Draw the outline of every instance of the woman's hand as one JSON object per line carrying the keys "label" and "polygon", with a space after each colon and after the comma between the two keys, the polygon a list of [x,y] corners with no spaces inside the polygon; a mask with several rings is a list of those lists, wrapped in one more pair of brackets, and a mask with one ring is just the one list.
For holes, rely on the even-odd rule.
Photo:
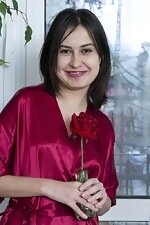
{"label": "woman's hand", "polygon": [[80,195],[83,193],[79,190],[79,188],[81,185],[81,183],[76,181],[72,182],[64,182],[52,180],[48,181],[50,182],[47,181],[43,187],[42,190],[42,194],[48,197],[67,205],[73,209],[79,216],[85,219],[87,219],[87,217],[80,209],[77,205],[77,203],[79,203],[87,207],[96,212],[98,212],[98,210],[92,202],[86,200],[86,198],[84,198]]}
{"label": "woman's hand", "polygon": [[[111,206],[111,202],[102,183],[97,179],[96,178],[92,178],[88,180],[79,187],[79,189],[82,193],[81,195],[87,202],[91,203],[99,210],[100,210],[104,207],[106,207],[106,211],[108,211]],[[104,212],[105,214],[105,209]]]}

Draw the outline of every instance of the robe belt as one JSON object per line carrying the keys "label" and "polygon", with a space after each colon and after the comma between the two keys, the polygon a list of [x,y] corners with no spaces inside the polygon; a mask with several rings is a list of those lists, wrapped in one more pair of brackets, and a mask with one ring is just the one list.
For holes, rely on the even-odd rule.
{"label": "robe belt", "polygon": [[37,213],[39,213],[37,209],[33,209],[32,206],[28,205],[30,206],[25,206],[21,204],[18,202],[10,201],[9,206],[9,208],[14,209],[12,210],[19,211],[22,215],[21,219],[22,221],[22,225],[35,224],[36,224],[37,218]]}
{"label": "robe belt", "polygon": [[[8,207],[9,208],[16,211],[20,212],[21,215],[22,213],[22,223],[23,225],[32,224],[36,224],[37,218],[39,217],[41,218],[42,216],[42,221],[45,220],[45,222],[55,217],[68,216],[75,216],[73,211],[70,207],[62,205],[52,204],[52,205],[47,207],[47,209],[45,208],[43,209],[37,208],[31,204],[28,203],[24,204],[23,202],[10,200]],[[67,211],[66,208],[66,207],[68,207]]]}

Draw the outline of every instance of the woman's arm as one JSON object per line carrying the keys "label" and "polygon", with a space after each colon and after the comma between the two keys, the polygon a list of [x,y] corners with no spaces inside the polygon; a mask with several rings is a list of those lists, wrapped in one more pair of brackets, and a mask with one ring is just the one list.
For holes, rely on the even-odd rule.
{"label": "woman's arm", "polygon": [[4,176],[0,177],[0,196],[3,197],[24,197],[41,196],[45,196],[67,205],[71,207],[78,215],[86,219],[87,217],[79,208],[76,203],[79,203],[97,212],[98,210],[92,203],[88,202],[83,198],[81,196],[81,191],[79,191],[80,183],[76,181],[72,182],[65,182],[48,179],[40,178],[23,177],[6,175],[7,176]]}
{"label": "woman's arm", "polygon": [[42,179],[38,178],[25,177],[13,176],[10,175],[0,176],[0,196],[3,197],[25,197],[40,196],[41,194]]}

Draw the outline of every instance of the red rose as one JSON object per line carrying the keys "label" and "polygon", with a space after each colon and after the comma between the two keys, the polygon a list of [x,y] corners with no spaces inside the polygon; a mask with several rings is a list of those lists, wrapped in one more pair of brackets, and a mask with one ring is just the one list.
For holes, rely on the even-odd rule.
{"label": "red rose", "polygon": [[97,138],[98,129],[97,124],[98,126],[98,122],[97,119],[83,112],[81,112],[78,117],[75,113],[72,115],[72,119],[70,123],[70,131],[71,131],[73,136],[77,136],[82,137],[84,138],[93,140],[93,139]]}

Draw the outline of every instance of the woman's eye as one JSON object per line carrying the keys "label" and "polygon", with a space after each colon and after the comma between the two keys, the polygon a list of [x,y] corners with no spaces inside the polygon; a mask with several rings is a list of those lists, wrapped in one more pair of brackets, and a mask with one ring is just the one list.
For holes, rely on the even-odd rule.
{"label": "woman's eye", "polygon": [[87,54],[92,52],[92,49],[88,48],[87,49],[83,49],[82,52],[83,54]]}
{"label": "woman's eye", "polygon": [[70,54],[71,52],[71,50],[65,49],[60,49],[59,53],[60,52],[62,54]]}

